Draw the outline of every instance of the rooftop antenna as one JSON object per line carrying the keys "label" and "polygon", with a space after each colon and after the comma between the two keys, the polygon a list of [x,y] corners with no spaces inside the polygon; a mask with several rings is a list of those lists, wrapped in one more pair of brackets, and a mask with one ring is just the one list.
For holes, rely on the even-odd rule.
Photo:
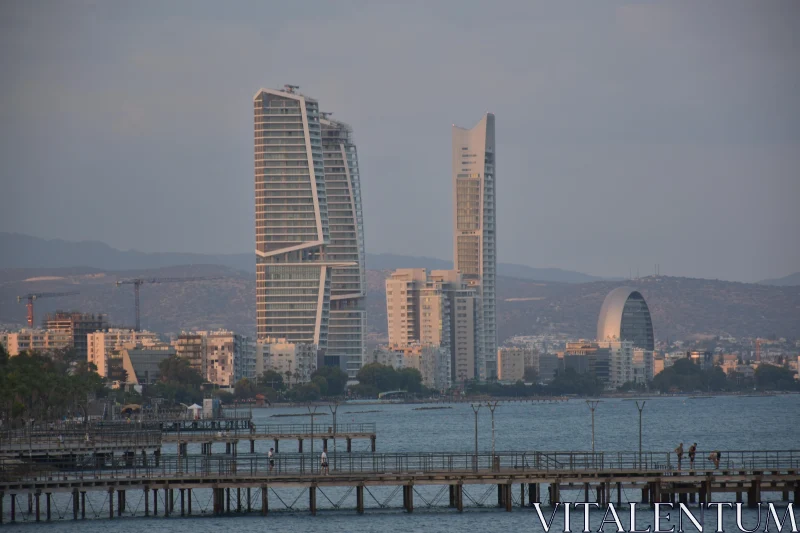
{"label": "rooftop antenna", "polygon": [[300,86],[296,85],[285,84],[284,87],[285,92],[290,93],[294,93],[295,90],[300,88],[298,87]]}

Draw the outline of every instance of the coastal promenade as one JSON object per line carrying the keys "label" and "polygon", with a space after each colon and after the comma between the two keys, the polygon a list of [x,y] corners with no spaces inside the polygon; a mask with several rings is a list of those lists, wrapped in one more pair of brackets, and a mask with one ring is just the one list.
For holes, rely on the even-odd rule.
{"label": "coastal promenade", "polygon": [[[153,516],[184,516],[200,514],[269,513],[271,501],[291,510],[302,498],[313,515],[321,508],[366,510],[368,496],[381,508],[390,507],[394,496],[402,491],[402,508],[407,512],[414,512],[416,496],[424,507],[451,507],[459,511],[469,506],[497,506],[508,511],[538,503],[551,505],[575,499],[562,499],[562,492],[575,491],[580,501],[620,505],[633,501],[645,504],[659,502],[708,503],[713,494],[726,493],[751,507],[762,501],[762,493],[778,494],[770,500],[800,504],[800,451],[723,451],[719,468],[704,458],[709,452],[700,453],[692,468],[685,459],[679,470],[674,454],[650,452],[583,452],[415,453],[329,453],[330,474],[322,475],[318,454],[305,453],[277,454],[273,468],[264,454],[214,455],[162,455],[158,463],[145,456],[134,456],[132,462],[123,457],[98,466],[84,466],[68,460],[37,465],[0,459],[0,516],[7,520],[53,520],[52,508],[58,509],[56,519],[86,519],[87,493],[93,498],[89,517]],[[279,494],[284,489],[301,489],[293,502],[286,502]],[[383,486],[392,489],[388,497],[377,498],[374,492]],[[333,491],[344,492],[341,497],[331,497]],[[438,487],[433,495],[424,488]]]}

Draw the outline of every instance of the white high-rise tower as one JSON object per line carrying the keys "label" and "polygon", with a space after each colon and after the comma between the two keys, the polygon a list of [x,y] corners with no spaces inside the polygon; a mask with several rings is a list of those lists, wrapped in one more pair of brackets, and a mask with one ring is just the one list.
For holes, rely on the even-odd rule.
{"label": "white high-rise tower", "polygon": [[452,175],[454,202],[454,265],[468,284],[477,288],[482,308],[483,350],[476,360],[476,375],[481,379],[495,379],[497,375],[496,281],[496,224],[495,201],[495,116],[488,112],[475,127],[469,130],[453,125],[452,136]]}

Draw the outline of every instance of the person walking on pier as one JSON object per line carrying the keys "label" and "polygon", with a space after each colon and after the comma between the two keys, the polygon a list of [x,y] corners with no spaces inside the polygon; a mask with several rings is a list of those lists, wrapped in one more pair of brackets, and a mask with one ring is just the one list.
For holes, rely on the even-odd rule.
{"label": "person walking on pier", "polygon": [[321,456],[321,473],[324,475],[329,475],[328,460],[327,454],[325,450],[323,450]]}
{"label": "person walking on pier", "polygon": [[275,465],[274,456],[274,449],[270,447],[268,454],[269,466],[269,470],[272,471]]}
{"label": "person walking on pier", "polygon": [[716,469],[714,470],[719,469],[719,465],[721,456],[721,453],[718,451],[712,451],[708,458],[710,460],[714,463],[714,467]]}
{"label": "person walking on pier", "polygon": [[688,454],[690,462],[690,468],[693,469],[694,467],[695,458],[696,454],[697,443],[696,442],[688,449]]}
{"label": "person walking on pier", "polygon": [[681,468],[681,464],[684,451],[683,445],[682,441],[677,448],[675,450],[676,456],[677,454],[678,466],[678,470],[682,469]]}

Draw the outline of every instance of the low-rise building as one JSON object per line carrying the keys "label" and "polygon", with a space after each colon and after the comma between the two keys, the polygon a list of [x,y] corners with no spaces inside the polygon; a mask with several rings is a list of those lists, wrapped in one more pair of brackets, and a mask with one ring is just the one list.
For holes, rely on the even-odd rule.
{"label": "low-rise building", "polygon": [[123,329],[113,328],[108,330],[92,332],[87,334],[87,362],[95,365],[97,372],[101,377],[109,378],[109,358],[115,352],[126,346],[134,346],[138,345],[149,346],[159,343],[157,334],[146,331],[136,331],[132,329]]}
{"label": "low-rise building", "polygon": [[424,387],[442,391],[449,389],[452,385],[451,370],[451,352],[446,348],[436,345],[425,345],[415,344],[402,347],[398,346],[379,346],[373,352],[369,362],[381,364],[399,370],[406,368],[412,368],[418,370],[422,378],[422,383]]}
{"label": "low-rise building", "polygon": [[310,382],[312,373],[317,369],[317,360],[318,350],[316,345],[301,343],[292,343],[282,338],[267,338],[257,343],[256,356],[256,371],[259,375],[267,370],[272,370],[280,374],[288,385]]}
{"label": "low-rise building", "polygon": [[256,374],[256,359],[255,346],[251,338],[226,330],[182,332],[173,343],[177,355],[188,360],[193,368],[208,382],[225,387],[231,387],[241,378],[253,378]]}
{"label": "low-rise building", "polygon": [[498,380],[502,381],[513,382],[519,381],[524,379],[525,371],[528,368],[536,369],[538,365],[538,354],[533,348],[513,346],[511,347],[502,347],[498,349],[497,360],[497,372]]}
{"label": "low-rise building", "polygon": [[602,348],[607,348],[610,350],[609,365],[609,385],[614,388],[618,388],[625,383],[635,381],[633,364],[634,356],[634,345],[632,341],[599,341],[598,346]]}
{"label": "low-rise building", "polygon": [[7,334],[5,339],[6,349],[9,355],[13,357],[18,355],[22,352],[48,352],[73,346],[73,338],[71,332],[67,332],[62,330],[42,329],[29,329],[25,328],[15,332],[11,332]]}
{"label": "low-rise building", "polygon": [[126,377],[126,383],[130,385],[140,385],[145,386],[157,382],[160,377],[160,370],[159,366],[161,362],[169,357],[173,356],[176,352],[173,346],[166,344],[152,344],[147,346],[140,345],[124,347],[120,352],[122,367],[124,369]]}

